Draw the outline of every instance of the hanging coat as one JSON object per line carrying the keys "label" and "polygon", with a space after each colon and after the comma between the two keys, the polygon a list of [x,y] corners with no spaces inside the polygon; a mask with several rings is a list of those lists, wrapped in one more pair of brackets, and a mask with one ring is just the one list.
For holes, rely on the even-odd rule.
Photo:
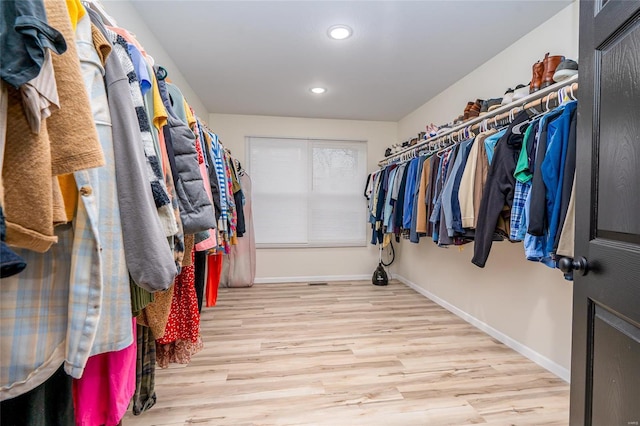
{"label": "hanging coat", "polygon": [[181,218],[185,234],[193,234],[215,228],[216,222],[213,207],[205,190],[199,167],[198,157],[195,145],[195,136],[189,127],[178,118],[172,108],[171,102],[164,79],[166,72],[160,68],[157,72],[159,90],[168,115],[168,123],[163,129],[179,204]]}

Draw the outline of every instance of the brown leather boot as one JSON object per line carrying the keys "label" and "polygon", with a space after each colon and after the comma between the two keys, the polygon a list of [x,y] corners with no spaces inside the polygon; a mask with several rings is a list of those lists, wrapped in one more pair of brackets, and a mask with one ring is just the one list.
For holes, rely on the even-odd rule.
{"label": "brown leather boot", "polygon": [[474,102],[468,102],[467,105],[464,110],[463,115],[463,120],[467,120],[469,117],[469,113],[471,109],[475,104]]}
{"label": "brown leather boot", "polygon": [[468,118],[474,118],[479,116],[482,106],[482,104],[483,100],[479,99],[477,99],[471,106],[468,113]]}
{"label": "brown leather boot", "polygon": [[558,65],[564,60],[564,56],[556,55],[558,56],[549,56],[549,53],[547,53],[543,61],[544,65],[544,72],[542,81],[541,88],[544,88],[553,84],[554,84],[553,75]]}
{"label": "brown leather boot", "polygon": [[544,62],[538,61],[532,66],[532,77],[530,89],[530,93],[534,93],[540,89],[542,84],[544,72],[545,70],[544,66]]}

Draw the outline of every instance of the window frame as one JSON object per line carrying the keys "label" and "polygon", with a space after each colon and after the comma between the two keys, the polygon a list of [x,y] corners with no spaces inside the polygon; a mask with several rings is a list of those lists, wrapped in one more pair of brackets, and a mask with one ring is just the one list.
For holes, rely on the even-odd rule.
{"label": "window frame", "polygon": [[245,138],[245,162],[248,173],[252,176],[251,163],[251,140],[264,139],[288,141],[295,143],[295,141],[304,141],[307,145],[307,189],[306,193],[307,203],[307,242],[303,243],[260,243],[256,242],[256,248],[261,249],[320,248],[344,248],[367,247],[368,214],[365,201],[362,199],[362,212],[363,216],[361,221],[363,228],[363,235],[361,240],[310,242],[312,232],[312,224],[311,217],[312,211],[309,200],[313,193],[313,157],[312,153],[314,146],[314,142],[341,143],[352,144],[361,144],[364,152],[364,172],[361,183],[363,191],[368,171],[368,141],[361,139],[331,138],[319,137],[299,137],[263,136],[247,135]]}

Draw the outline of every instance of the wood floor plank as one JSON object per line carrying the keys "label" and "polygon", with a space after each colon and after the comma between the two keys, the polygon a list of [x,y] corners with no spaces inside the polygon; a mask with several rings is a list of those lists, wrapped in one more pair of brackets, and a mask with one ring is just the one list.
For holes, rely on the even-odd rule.
{"label": "wood floor plank", "polygon": [[201,332],[205,348],[195,356],[188,367],[158,370],[156,379],[157,405],[137,418],[129,413],[123,421],[124,426],[233,425],[332,425],[497,425],[566,425],[568,421],[568,384],[401,283],[393,282],[387,287],[378,287],[364,281],[347,281],[312,287],[304,283],[265,284],[243,289],[220,289],[217,306],[202,311]]}

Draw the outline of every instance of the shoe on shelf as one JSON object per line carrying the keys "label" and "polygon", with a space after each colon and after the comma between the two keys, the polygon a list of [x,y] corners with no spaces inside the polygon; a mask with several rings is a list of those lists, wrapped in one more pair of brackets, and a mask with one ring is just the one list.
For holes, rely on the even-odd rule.
{"label": "shoe on shelf", "polygon": [[541,87],[542,88],[548,87],[554,83],[553,76],[555,72],[557,67],[566,57],[558,55],[554,56],[549,56],[549,53],[547,53],[543,61],[544,65],[544,72]]}
{"label": "shoe on shelf", "polygon": [[530,90],[529,85],[524,85],[520,84],[515,88],[512,101],[516,101],[521,99],[529,95],[530,94]]}
{"label": "shoe on shelf", "polygon": [[487,101],[488,108],[488,112],[490,112],[502,106],[502,102],[503,98],[492,98]]}
{"label": "shoe on shelf", "polygon": [[486,100],[482,101],[482,105],[480,110],[480,114],[481,116],[487,114],[488,112],[488,106],[489,108],[488,102],[489,101]]}
{"label": "shoe on shelf", "polygon": [[472,107],[473,107],[475,103],[473,102],[468,102],[464,110],[463,115],[463,120],[467,120],[469,117],[469,113]]}
{"label": "shoe on shelf", "polygon": [[544,62],[538,61],[532,66],[532,79],[530,85],[530,94],[540,90],[544,74]]}
{"label": "shoe on shelf", "polygon": [[[440,134],[445,133],[450,130],[453,126],[453,122],[451,122],[440,126],[438,129],[436,136]],[[459,116],[458,118],[460,118]]]}
{"label": "shoe on shelf", "polygon": [[434,124],[432,123],[426,126],[427,136],[429,137],[433,137],[437,135],[439,128]]}
{"label": "shoe on shelf", "polygon": [[504,95],[502,99],[501,105],[505,105],[509,104],[513,101],[514,91],[513,89],[509,88],[508,88]]}
{"label": "shoe on shelf", "polygon": [[469,110],[468,114],[468,118],[474,118],[479,116],[482,108],[482,104],[483,100],[479,99],[477,99],[473,104]]}
{"label": "shoe on shelf", "polygon": [[578,74],[578,64],[576,61],[569,59],[565,59],[558,65],[553,76],[553,81],[558,82],[563,81],[577,74]]}

